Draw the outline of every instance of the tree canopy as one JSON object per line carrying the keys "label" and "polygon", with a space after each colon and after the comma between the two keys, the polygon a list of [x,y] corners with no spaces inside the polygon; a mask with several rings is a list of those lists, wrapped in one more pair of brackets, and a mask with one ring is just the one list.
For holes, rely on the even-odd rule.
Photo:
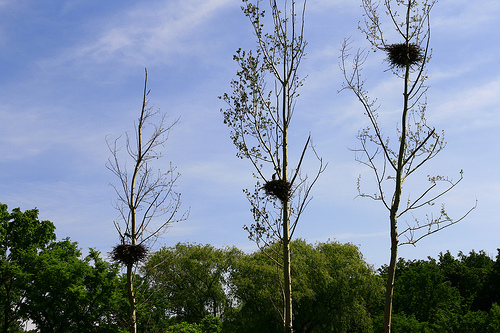
{"label": "tree canopy", "polygon": [[[461,252],[455,258],[448,252],[440,254],[438,259],[429,258],[425,260],[405,260],[401,258],[398,262],[395,282],[398,291],[394,295],[394,332],[496,332],[500,330],[498,313],[500,309],[498,301],[500,249],[495,261],[483,252],[472,251],[467,255]],[[386,275],[387,265],[378,270],[381,275]]]}
{"label": "tree canopy", "polygon": [[91,249],[88,256],[81,258],[81,252],[76,243],[66,239],[56,242],[55,225],[49,221],[39,221],[38,210],[34,209],[23,212],[17,207],[10,214],[6,205],[0,203],[0,332],[20,332],[22,323],[28,320],[37,326],[40,332],[119,332],[115,306],[121,301],[117,293],[119,289],[117,268],[101,259],[98,252]]}
{"label": "tree canopy", "polygon": [[[127,328],[128,302],[123,292],[127,279],[126,274],[102,258],[99,252],[92,249],[84,257],[76,242],[67,239],[57,240],[53,222],[39,220],[37,209],[25,211],[14,209],[9,213],[6,205],[0,205],[0,332],[23,332],[23,323],[30,320],[39,332],[121,332]],[[135,276],[137,296],[139,332],[158,333],[191,333],[275,332],[282,330],[282,319],[276,309],[282,307],[283,297],[280,291],[283,276],[279,266],[267,257],[279,243],[269,245],[270,249],[246,253],[234,247],[216,248],[210,245],[180,243],[170,247],[164,247],[151,254]],[[495,258],[482,251],[453,255],[447,252],[425,260],[398,260],[395,278],[394,308],[392,332],[472,332],[491,333],[500,331],[500,250]],[[376,270],[365,262],[357,246],[330,241],[311,244],[300,238],[290,243],[293,262],[294,326],[296,332],[378,332],[382,326],[384,307],[384,280],[387,274],[387,265]]]}

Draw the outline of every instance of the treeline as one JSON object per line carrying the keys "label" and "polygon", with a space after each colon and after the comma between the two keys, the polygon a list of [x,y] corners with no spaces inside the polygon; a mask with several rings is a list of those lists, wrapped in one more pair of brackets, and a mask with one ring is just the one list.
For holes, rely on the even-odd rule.
{"label": "treeline", "polygon": [[[29,320],[42,332],[124,332],[128,308],[125,293],[125,278],[116,265],[106,262],[97,251],[91,250],[88,256],[83,257],[76,243],[66,239],[57,241],[54,226],[50,221],[39,221],[37,209],[21,212],[18,208],[9,213],[5,204],[0,207],[0,332],[23,332],[23,322]],[[278,332],[282,330],[282,302],[280,270],[273,260],[280,251],[279,246],[247,254],[235,247],[217,248],[210,245],[179,244],[153,252],[136,273],[139,332],[213,333],[218,332]],[[408,261],[401,259],[398,263],[394,301],[393,332],[500,332],[500,251],[495,260],[483,252],[460,253],[454,258],[448,251],[435,259]],[[332,242],[309,244],[303,240],[294,240],[291,245],[292,253],[294,332],[379,332],[382,326],[385,266],[376,271],[365,261],[355,245]]]}

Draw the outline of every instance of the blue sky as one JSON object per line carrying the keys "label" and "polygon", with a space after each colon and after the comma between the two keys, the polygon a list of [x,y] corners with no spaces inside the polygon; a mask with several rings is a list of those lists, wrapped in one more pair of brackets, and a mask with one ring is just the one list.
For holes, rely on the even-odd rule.
{"label": "blue sky", "polygon": [[[192,211],[187,221],[173,225],[159,243],[169,246],[179,242],[211,243],[215,246],[234,245],[249,251],[256,249],[241,226],[253,222],[242,188],[254,188],[250,162],[238,159],[219,110],[226,106],[217,97],[230,90],[229,84],[237,69],[231,57],[238,48],[249,49],[255,46],[251,27],[237,0],[98,1],[94,0],[52,1],[0,0],[0,6],[0,202],[25,210],[38,207],[41,218],[56,223],[58,238],[70,237],[83,248],[94,247],[106,253],[119,241],[112,222],[119,216],[112,206],[116,197],[109,183],[116,181],[105,166],[109,153],[105,140],[106,135],[114,137],[131,130],[140,110],[145,66],[149,71],[150,105],[167,112],[173,120],[180,116],[180,123],[174,127],[164,151],[163,166],[172,162],[181,174],[177,188],[182,194],[184,208]],[[499,55],[500,1],[441,0],[433,9],[431,18],[433,58],[429,66],[428,124],[446,132],[447,148],[425,166],[421,174],[444,174],[456,179],[463,168],[465,180],[445,198],[450,216],[460,216],[478,200],[478,207],[462,222],[420,241],[416,247],[404,246],[399,254],[407,259],[433,257],[449,249],[455,256],[458,251],[483,250],[494,256],[499,246],[500,150],[496,135],[500,121],[500,78]],[[295,235],[311,242],[333,240],[358,244],[367,261],[377,267],[389,259],[388,214],[381,203],[356,197],[356,181],[359,174],[369,180],[372,173],[356,162],[350,148],[357,147],[356,132],[368,123],[361,107],[350,92],[337,93],[343,83],[338,64],[340,44],[344,38],[351,37],[355,47],[369,47],[357,28],[362,12],[357,0],[309,0],[306,15],[307,56],[300,71],[308,76],[299,99],[292,129],[292,141],[303,142],[311,131],[318,153],[330,164],[313,191],[314,197],[300,223]],[[371,53],[365,71],[370,94],[380,100],[388,134],[396,125],[402,84],[388,73],[381,52]]]}

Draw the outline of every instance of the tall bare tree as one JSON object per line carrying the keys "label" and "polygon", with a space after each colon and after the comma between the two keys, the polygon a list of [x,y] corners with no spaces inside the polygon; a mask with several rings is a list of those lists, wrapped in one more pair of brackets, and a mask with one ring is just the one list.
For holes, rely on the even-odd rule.
{"label": "tall bare tree", "polygon": [[[250,20],[257,38],[257,50],[245,52],[239,49],[233,59],[241,66],[237,73],[237,78],[231,82],[233,94],[224,94],[221,98],[229,104],[228,110],[222,110],[225,122],[231,129],[231,137],[238,150],[237,157],[250,160],[255,170],[254,175],[258,180],[253,192],[244,190],[250,203],[255,222],[245,228],[260,248],[271,251],[271,244],[280,242],[279,253],[268,252],[269,257],[274,260],[282,278],[283,306],[282,316],[285,332],[293,332],[292,315],[292,291],[290,243],[299,220],[310,199],[310,190],[326,166],[316,153],[309,136],[306,140],[301,154],[297,156],[295,169],[289,163],[288,131],[295,109],[298,91],[303,82],[298,73],[299,66],[303,58],[306,44],[304,37],[304,20],[306,1],[302,2],[297,14],[297,2],[293,0],[283,0],[279,6],[276,0],[269,0],[270,16],[265,16],[260,1],[243,0],[242,10]],[[309,148],[320,163],[314,177],[310,178],[301,174],[302,161]],[[272,26],[269,32],[264,32],[265,23]]]}
{"label": "tall bare tree", "polygon": [[[370,98],[364,86],[365,82],[360,74],[368,53],[359,50],[352,58],[351,69],[347,63],[350,58],[350,40],[344,41],[341,51],[341,60],[340,64],[345,80],[344,88],[352,91],[361,103],[370,121],[370,126],[360,131],[357,137],[362,147],[356,150],[356,160],[372,169],[376,180],[376,194],[367,194],[361,188],[361,178],[357,179],[359,195],[381,201],[389,212],[391,251],[386,288],[384,319],[384,332],[391,332],[392,301],[394,289],[394,280],[399,246],[405,244],[415,244],[421,239],[460,221],[474,209],[475,205],[458,219],[451,219],[442,204],[436,215],[430,214],[421,220],[412,214],[417,209],[437,203],[440,199],[464,178],[461,170],[458,181],[444,176],[427,176],[428,185],[415,196],[404,193],[403,183],[427,162],[435,157],[445,146],[443,133],[438,134],[435,129],[427,125],[425,113],[426,109],[427,75],[426,66],[430,58],[430,12],[437,0],[384,0],[382,12],[387,16],[380,16],[379,11],[380,2],[369,0],[362,0],[365,16],[364,26],[360,28],[374,49],[387,53],[387,61],[393,74],[401,79],[403,95],[401,121],[392,139],[385,136],[380,126],[377,101]],[[413,220],[402,231],[398,231],[398,222],[404,214],[411,214]],[[382,26],[387,21],[394,29],[386,34]],[[396,44],[388,41],[398,38]],[[405,241],[400,242],[401,235],[405,237]]]}
{"label": "tall bare tree", "polygon": [[[159,149],[165,145],[170,131],[177,122],[176,120],[170,124],[166,123],[166,114],[148,107],[147,70],[146,71],[142,107],[139,118],[135,125],[135,137],[131,138],[127,132],[125,136],[125,153],[120,145],[121,137],[113,140],[107,139],[107,144],[111,154],[106,166],[118,179],[118,185],[112,185],[118,197],[115,208],[120,212],[120,219],[114,222],[122,243],[113,248],[112,258],[126,267],[127,275],[126,291],[130,306],[129,318],[127,324],[131,333],[137,333],[136,313],[137,309],[134,287],[135,268],[147,255],[148,249],[166,229],[168,225],[186,219],[189,212],[179,213],[181,202],[181,194],[175,190],[175,184],[180,175],[171,164],[168,171],[154,170],[151,162],[163,156]],[[161,222],[152,222],[157,219]]]}

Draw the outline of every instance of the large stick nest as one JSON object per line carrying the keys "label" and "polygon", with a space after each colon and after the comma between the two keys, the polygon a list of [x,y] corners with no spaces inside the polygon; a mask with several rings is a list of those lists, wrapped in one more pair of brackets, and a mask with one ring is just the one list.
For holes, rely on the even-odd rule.
{"label": "large stick nest", "polygon": [[121,244],[115,246],[111,252],[111,256],[112,260],[121,264],[126,265],[133,265],[139,262],[144,260],[147,256],[148,250],[144,245],[140,244],[136,245],[126,244]]}
{"label": "large stick nest", "polygon": [[272,180],[265,183],[263,187],[267,195],[278,198],[279,199],[283,202],[287,201],[290,197],[291,190],[291,186],[289,182],[285,180],[281,180],[279,179],[277,180]]}
{"label": "large stick nest", "polygon": [[412,66],[421,63],[424,59],[423,50],[417,45],[412,43],[408,44],[404,43],[399,43],[397,44],[392,44],[388,46],[384,49],[388,54],[387,60],[390,64],[392,68],[396,68],[401,69],[407,66]]}

